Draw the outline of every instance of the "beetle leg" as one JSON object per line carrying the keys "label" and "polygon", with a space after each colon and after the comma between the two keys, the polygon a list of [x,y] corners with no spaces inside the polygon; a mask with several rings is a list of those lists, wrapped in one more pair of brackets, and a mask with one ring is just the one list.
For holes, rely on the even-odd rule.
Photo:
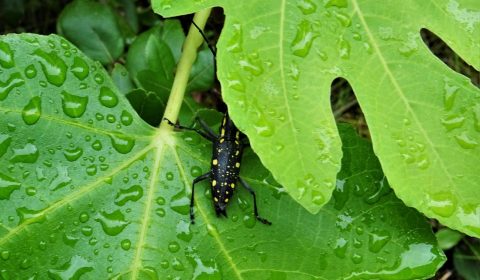
{"label": "beetle leg", "polygon": [[163,120],[167,121],[167,123],[177,129],[184,130],[188,130],[197,132],[200,135],[211,142],[213,142],[217,139],[216,135],[212,132],[210,128],[206,129],[206,123],[204,127],[204,122],[199,122],[201,125],[203,129],[203,130],[198,129],[193,127],[189,127],[183,126],[179,124],[175,124],[168,119],[164,117]]}
{"label": "beetle leg", "polygon": [[210,177],[211,173],[212,172],[208,172],[194,179],[192,185],[192,189],[190,207],[190,215],[191,223],[193,224],[195,223],[194,212],[194,190],[195,184],[206,179]]}
{"label": "beetle leg", "polygon": [[259,216],[257,207],[256,198],[255,192],[253,190],[247,183],[246,181],[239,177],[239,180],[243,187],[245,187],[250,193],[253,197],[254,203],[254,212],[256,219],[263,223],[264,224],[271,225],[271,222],[270,222],[266,219]]}

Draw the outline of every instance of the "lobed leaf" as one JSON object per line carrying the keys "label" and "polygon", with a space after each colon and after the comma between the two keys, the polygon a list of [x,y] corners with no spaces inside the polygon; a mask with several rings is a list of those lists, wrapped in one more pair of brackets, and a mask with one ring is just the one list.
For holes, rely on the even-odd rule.
{"label": "lobed leaf", "polygon": [[0,125],[0,274],[1,278],[36,279],[163,279],[168,278],[201,279],[329,279],[374,278],[391,279],[424,278],[432,275],[445,259],[424,217],[398,200],[389,188],[369,143],[357,137],[352,129],[341,128],[345,155],[333,199],[316,215],[311,214],[294,202],[276,182],[251,151],[247,149],[242,166],[242,175],[256,190],[261,214],[274,222],[270,227],[257,223],[252,214],[251,195],[245,190],[240,188],[228,210],[229,219],[215,218],[210,193],[201,191],[209,184],[204,183],[197,185],[196,208],[197,224],[191,226],[188,214],[191,180],[210,169],[210,145],[196,134],[176,132],[166,129],[154,129],[141,120],[98,63],[94,63],[65,40],[55,35],[45,36],[23,34],[0,37],[1,56]]}
{"label": "lobed leaf", "polygon": [[375,151],[379,158],[385,173],[397,194],[405,203],[448,226],[473,236],[480,237],[480,195],[478,186],[480,170],[480,91],[465,77],[454,72],[434,56],[421,40],[420,29],[426,28],[439,36],[467,62],[480,70],[480,7],[477,0],[377,1],[338,0],[228,1],[157,0],[152,2],[155,10],[165,16],[179,15],[214,6],[221,6],[226,16],[225,26],[218,44],[218,76],[222,84],[223,96],[233,120],[248,136],[253,147],[265,165],[293,198],[314,214],[329,200],[341,157],[340,143],[330,105],[330,86],[335,77],[345,78],[352,86],[368,123]]}

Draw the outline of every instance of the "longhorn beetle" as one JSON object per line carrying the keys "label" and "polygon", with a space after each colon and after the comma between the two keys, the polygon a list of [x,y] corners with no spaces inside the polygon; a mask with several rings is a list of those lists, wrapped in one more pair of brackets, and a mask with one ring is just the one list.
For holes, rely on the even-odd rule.
{"label": "longhorn beetle", "polygon": [[[241,133],[237,128],[226,111],[219,130],[219,135],[216,135],[204,121],[197,117],[194,120],[200,124],[202,129],[187,127],[175,124],[166,118],[163,119],[169,124],[178,129],[191,130],[196,132],[203,137],[213,143],[212,159],[210,171],[198,177],[193,180],[190,207],[190,215],[191,223],[194,224],[194,192],[195,184],[210,178],[214,208],[217,216],[223,215],[227,218],[226,209],[226,205],[230,202],[238,182],[245,188],[246,188],[253,197],[254,207],[254,214],[257,220],[265,224],[271,225],[271,222],[259,216],[257,206],[255,191],[239,176],[243,149],[243,144],[240,139]],[[205,35],[197,25],[192,20],[192,22],[199,31],[207,43],[214,56],[216,55],[214,49],[209,45]]]}

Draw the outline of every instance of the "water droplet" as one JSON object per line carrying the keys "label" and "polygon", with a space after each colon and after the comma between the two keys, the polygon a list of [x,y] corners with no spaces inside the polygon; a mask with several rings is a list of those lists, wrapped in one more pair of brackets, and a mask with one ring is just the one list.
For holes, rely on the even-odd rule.
{"label": "water droplet", "polygon": [[0,200],[4,200],[9,199],[12,192],[19,189],[21,185],[20,182],[17,181],[4,174],[0,173]]}
{"label": "water droplet", "polygon": [[187,259],[191,264],[194,270],[193,272],[192,279],[196,280],[209,279],[221,279],[222,277],[220,272],[218,266],[213,258],[209,260],[203,260],[192,250],[186,252]]}
{"label": "water droplet", "polygon": [[73,66],[72,64],[70,72],[71,71],[77,79],[82,80],[84,80],[89,74],[89,69],[88,65],[83,59],[79,57],[76,57],[75,56]]}
{"label": "water droplet", "polygon": [[92,176],[96,175],[97,171],[97,166],[95,165],[88,165],[90,166],[86,167],[86,171],[87,175]]}
{"label": "water droplet", "polygon": [[388,242],[391,238],[392,237],[390,233],[384,230],[375,230],[377,231],[370,232],[369,235],[369,241],[368,248],[371,252],[376,253],[380,252],[380,251]]}
{"label": "water droplet", "polygon": [[455,136],[455,139],[460,146],[465,149],[472,149],[478,146],[478,142],[474,139],[471,138],[466,132],[462,132],[461,134]]}
{"label": "water droplet", "polygon": [[417,39],[419,39],[419,37],[418,33],[409,32],[407,35],[407,37],[406,41],[402,44],[398,50],[399,50],[400,54],[406,57],[410,57],[413,53],[417,51],[418,48]]}
{"label": "water droplet", "polygon": [[83,149],[79,147],[74,147],[66,149],[65,149],[63,153],[65,157],[68,161],[73,162],[79,159],[83,153]]}
{"label": "water droplet", "polygon": [[49,269],[48,274],[51,279],[81,279],[83,275],[93,270],[93,264],[83,257],[78,255],[74,255],[71,259],[56,269]]}
{"label": "water droplet", "polygon": [[290,66],[290,71],[288,75],[289,75],[293,80],[298,81],[299,77],[299,70],[297,65],[293,63]]}
{"label": "water droplet", "polygon": [[334,11],[334,15],[336,19],[340,22],[342,26],[347,27],[351,26],[351,20],[349,16],[349,15],[346,14],[341,12]]}
{"label": "water droplet", "polygon": [[245,227],[249,228],[253,228],[255,226],[256,222],[256,218],[251,215],[252,214],[248,214],[243,217],[243,223],[245,226]]}
{"label": "water droplet", "polygon": [[306,57],[310,50],[314,40],[317,36],[314,36],[312,23],[304,19],[297,27],[297,32],[295,37],[291,44],[291,48],[294,55],[301,57]]}
{"label": "water droplet", "polygon": [[171,198],[170,204],[170,208],[176,212],[183,215],[187,215],[189,212],[190,199],[186,195],[184,189],[176,194]]}
{"label": "water droplet", "polygon": [[[36,188],[32,187],[27,187],[27,190],[26,188],[25,192],[28,196],[32,196],[36,195],[37,191]],[[1,186],[0,187],[0,193],[1,191]],[[0,195],[0,200],[1,198],[1,193]],[[1,181],[0,184],[1,185]]]}
{"label": "water droplet", "polygon": [[447,130],[448,131],[450,131],[454,129],[462,127],[464,123],[465,119],[466,118],[462,116],[458,116],[452,115],[454,116],[449,116],[441,120],[442,122],[442,123]]}
{"label": "water droplet", "polygon": [[40,223],[45,221],[46,219],[45,213],[43,209],[35,210],[29,209],[25,207],[21,207],[16,209],[16,212],[19,218],[19,225],[27,221],[31,223]]}
{"label": "water droplet", "polygon": [[264,117],[262,115],[257,121],[254,125],[256,132],[259,136],[268,137],[272,136],[274,134],[275,130],[274,126]]}
{"label": "water droplet", "polygon": [[172,262],[172,268],[175,270],[179,271],[183,271],[185,269],[183,264],[178,258],[174,258]]}
{"label": "water droplet", "polygon": [[167,172],[166,174],[166,178],[168,181],[172,181],[174,178],[174,176],[172,172]]}
{"label": "water droplet", "polygon": [[41,65],[46,78],[49,83],[56,86],[62,86],[66,79],[67,64],[66,66],[65,62],[54,52],[48,53],[38,48],[33,54],[38,58]]}
{"label": "water droplet", "polygon": [[100,141],[101,140],[96,140],[92,143],[91,147],[93,147],[91,148],[97,151],[100,151],[102,148],[103,147]]}
{"label": "water droplet", "polygon": [[195,178],[201,175],[202,175],[202,171],[200,167],[198,166],[192,166],[190,170],[190,174]]}
{"label": "water droplet", "polygon": [[346,8],[348,5],[347,0],[327,0],[325,3],[325,7],[331,7],[333,6],[341,8]]}
{"label": "water droplet", "polygon": [[36,77],[37,73],[37,71],[34,65],[32,64],[26,67],[24,72],[26,77],[30,79],[32,79]]}
{"label": "water droplet", "polygon": [[[79,240],[79,238],[72,236],[68,235],[65,233],[64,232],[62,239],[62,240],[64,244],[73,248],[74,248],[76,244]],[[43,250],[46,249],[46,242],[41,242],[41,244],[39,245]]]}
{"label": "water droplet", "polygon": [[448,192],[440,192],[427,197],[427,204],[432,211],[438,215],[442,216],[443,217],[449,217],[453,214],[457,207],[457,203],[455,197],[452,193]]}
{"label": "water droplet", "polygon": [[239,60],[238,63],[243,70],[249,72],[254,75],[257,76],[261,75],[264,72],[261,62],[258,58],[257,55],[251,55],[247,57]]}
{"label": "water droplet", "polygon": [[67,167],[63,166],[58,166],[57,169],[57,174],[52,180],[50,183],[50,190],[55,191],[68,185],[72,180],[69,176]]}
{"label": "water droplet", "polygon": [[351,260],[352,258],[353,263],[358,264],[360,264],[363,260],[363,259],[362,255],[355,253],[353,254]]}
{"label": "water droplet", "polygon": [[83,213],[80,213],[79,217],[79,221],[82,223],[86,223],[90,218],[89,214],[85,212],[81,212]]}
{"label": "water droplet", "polygon": [[341,237],[336,240],[335,248],[334,246],[334,252],[337,257],[341,258],[345,258],[346,248],[347,250],[348,241],[342,237]]}
{"label": "water droplet", "polygon": [[87,225],[87,226],[82,227],[81,230],[82,234],[86,236],[91,236],[93,233],[93,229],[92,227]]}
{"label": "water droplet", "polygon": [[10,47],[6,42],[0,41],[0,64],[2,67],[3,68],[11,68],[15,65],[13,53]]}
{"label": "water droplet", "polygon": [[131,114],[128,112],[129,111],[123,110],[121,114],[121,123],[126,126],[128,126],[133,122],[133,118]]}
{"label": "water droplet", "polygon": [[170,242],[168,246],[168,250],[172,253],[178,252],[180,250],[180,246],[177,242],[173,241],[171,242]]}
{"label": "water droplet", "polygon": [[62,104],[63,112],[68,116],[72,118],[77,118],[81,117],[84,113],[86,109],[88,101],[88,96],[83,97],[81,96],[73,95],[65,91],[62,91]]}
{"label": "water droplet", "polygon": [[297,6],[301,11],[304,15],[308,15],[313,13],[316,11],[317,7],[311,0],[301,0],[297,2]]}
{"label": "water droplet", "polygon": [[121,248],[126,251],[128,251],[131,247],[131,241],[129,239],[125,239],[121,241]]}
{"label": "water droplet", "polygon": [[0,134],[0,157],[2,157],[6,152],[11,143],[11,137],[8,135],[4,134]]}
{"label": "water droplet", "polygon": [[457,93],[459,89],[459,87],[455,85],[450,85],[446,80],[444,90],[445,90],[444,97],[444,106],[447,111],[452,109],[454,104]]}
{"label": "water droplet", "polygon": [[343,59],[348,59],[350,56],[350,52],[351,48],[350,44],[345,38],[341,37],[338,43],[339,56]]}
{"label": "water droplet", "polygon": [[9,259],[10,255],[10,252],[8,250],[4,250],[0,253],[0,257],[2,260],[6,260],[5,261]]}
{"label": "water droplet", "polygon": [[188,242],[192,239],[193,235],[190,228],[191,224],[191,223],[180,219],[176,226],[176,237],[181,240],[187,242]]}
{"label": "water droplet", "polygon": [[27,125],[32,125],[36,123],[40,119],[41,113],[41,96],[37,96],[30,99],[29,103],[25,106],[22,112],[22,117],[24,121]]}
{"label": "water droplet", "polygon": [[333,191],[333,196],[335,201],[334,208],[338,210],[341,210],[345,205],[349,198],[349,195],[348,188],[345,187],[345,180],[337,180],[336,184],[336,188],[334,192]]}
{"label": "water droplet", "polygon": [[110,135],[112,145],[116,151],[122,154],[126,154],[130,152],[133,148],[135,144],[135,140],[125,135],[114,135],[116,136]]}
{"label": "water droplet", "polygon": [[213,224],[211,224],[207,223],[206,226],[207,232],[210,236],[214,237],[219,235],[217,227]]}
{"label": "water droplet", "polygon": [[231,72],[228,74],[227,81],[227,85],[228,87],[240,92],[245,92],[245,85],[240,76],[237,72]]}
{"label": "water droplet", "polygon": [[143,195],[143,190],[141,186],[139,185],[135,185],[127,189],[120,189],[115,198],[115,204],[120,206],[124,206],[127,202],[131,201],[134,202],[139,200]]}
{"label": "water droplet", "polygon": [[108,213],[104,211],[100,212],[100,213],[95,220],[98,222],[100,222],[105,233],[111,236],[115,236],[121,233],[130,222],[125,221],[125,217],[123,214],[120,210],[115,210],[114,212],[110,213]]}
{"label": "water droplet", "polygon": [[36,146],[30,143],[28,143],[22,148],[13,148],[13,156],[9,160],[13,163],[19,163],[17,162],[26,163],[35,163],[37,160],[39,156],[39,152]]}
{"label": "water droplet", "polygon": [[311,194],[312,200],[313,203],[317,205],[323,205],[325,203],[325,199],[322,193],[319,191],[312,190]]}
{"label": "water droplet", "polygon": [[235,53],[237,52],[241,52],[243,48],[242,49],[242,44],[243,38],[241,24],[239,23],[235,23],[231,25],[232,37],[228,41],[226,47],[227,45],[227,51]]}
{"label": "water droplet", "polygon": [[9,78],[4,82],[0,81],[0,101],[4,100],[7,97],[11,90],[24,84],[25,82],[20,73],[15,72],[11,74]]}
{"label": "water droplet", "polygon": [[102,87],[100,90],[99,99],[100,103],[104,106],[110,108],[111,108],[115,107],[118,103],[118,98],[117,96],[110,88],[106,87]]}
{"label": "water droplet", "polygon": [[390,193],[392,191],[391,190],[387,182],[386,177],[383,177],[379,182],[373,186],[376,188],[372,193],[365,197],[364,196],[364,201],[369,204],[373,204],[377,203],[380,199],[382,197]]}

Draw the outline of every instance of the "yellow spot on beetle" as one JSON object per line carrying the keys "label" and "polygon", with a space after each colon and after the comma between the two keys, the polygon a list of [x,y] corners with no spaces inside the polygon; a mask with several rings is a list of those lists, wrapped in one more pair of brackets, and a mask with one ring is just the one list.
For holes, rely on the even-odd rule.
{"label": "yellow spot on beetle", "polygon": [[220,140],[220,143],[223,143],[224,141],[224,139],[222,137]]}
{"label": "yellow spot on beetle", "polygon": [[212,165],[217,165],[218,164],[218,160],[216,159],[214,159],[212,163],[214,164]]}
{"label": "yellow spot on beetle", "polygon": [[238,162],[234,165],[238,168],[240,167],[240,163]]}
{"label": "yellow spot on beetle", "polygon": [[225,198],[224,202],[226,203],[230,200],[228,198]]}
{"label": "yellow spot on beetle", "polygon": [[233,182],[231,185],[232,190],[234,187],[235,189],[235,184]]}
{"label": "yellow spot on beetle", "polygon": [[221,124],[225,125],[226,123],[226,117],[223,118],[223,123]]}
{"label": "yellow spot on beetle", "polygon": [[225,129],[222,128],[221,131],[221,136],[223,137],[225,134]]}
{"label": "yellow spot on beetle", "polygon": [[214,201],[217,202],[218,202],[218,198],[216,197],[214,197]]}
{"label": "yellow spot on beetle", "polygon": [[236,134],[236,138],[239,139],[239,132],[237,130]]}
{"label": "yellow spot on beetle", "polygon": [[229,193],[227,190],[226,192],[227,196]]}
{"label": "yellow spot on beetle", "polygon": [[217,182],[216,180],[212,180],[212,186],[216,186]]}
{"label": "yellow spot on beetle", "polygon": [[240,151],[238,149],[235,154],[237,157],[239,155]]}

